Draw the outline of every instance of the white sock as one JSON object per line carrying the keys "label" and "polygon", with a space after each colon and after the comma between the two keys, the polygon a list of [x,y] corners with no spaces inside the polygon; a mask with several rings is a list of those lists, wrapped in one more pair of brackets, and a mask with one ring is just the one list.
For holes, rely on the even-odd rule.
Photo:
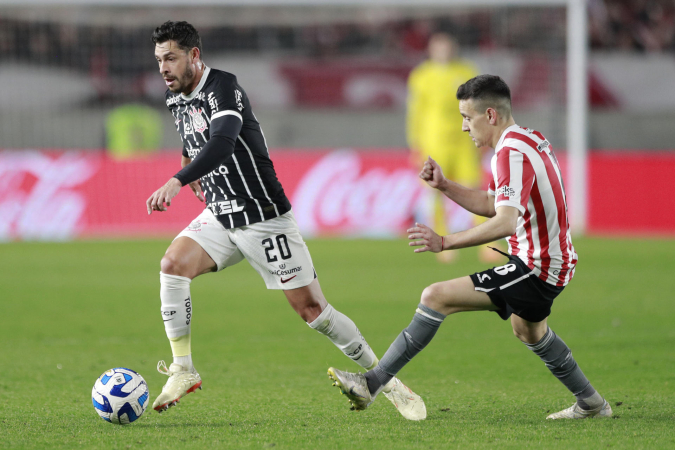
{"label": "white sock", "polygon": [[192,307],[189,287],[192,280],[186,277],[165,274],[160,271],[160,280],[161,286],[160,290],[161,308],[162,317],[164,322],[166,334],[170,341],[174,358],[173,362],[181,365],[190,370],[194,369],[192,362],[191,352],[190,326],[192,314]]}
{"label": "white sock", "polygon": [[352,320],[332,307],[329,303],[319,316],[312,322],[307,324],[312,328],[328,337],[343,353],[362,367],[366,369],[373,367],[377,364],[377,358],[372,350],[369,346]]}
{"label": "white sock", "polygon": [[187,371],[194,371],[194,366],[192,362],[192,358],[190,354],[186,356],[174,356],[173,361],[173,363],[179,364],[183,367],[187,369]]}

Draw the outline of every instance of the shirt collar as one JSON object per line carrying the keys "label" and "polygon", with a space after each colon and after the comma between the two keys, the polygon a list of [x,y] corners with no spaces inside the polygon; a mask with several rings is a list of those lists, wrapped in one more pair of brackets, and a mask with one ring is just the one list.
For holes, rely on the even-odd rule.
{"label": "shirt collar", "polygon": [[517,128],[521,128],[516,124],[506,128],[501,135],[497,145],[495,148],[495,153],[496,153],[501,149],[503,145],[503,141],[504,141],[506,136],[510,131],[514,131]]}
{"label": "shirt collar", "polygon": [[181,93],[181,97],[185,100],[191,100],[196,97],[196,95],[200,92],[203,87],[210,72],[210,68],[206,66],[199,83],[197,86],[189,95],[185,96],[185,95]]}

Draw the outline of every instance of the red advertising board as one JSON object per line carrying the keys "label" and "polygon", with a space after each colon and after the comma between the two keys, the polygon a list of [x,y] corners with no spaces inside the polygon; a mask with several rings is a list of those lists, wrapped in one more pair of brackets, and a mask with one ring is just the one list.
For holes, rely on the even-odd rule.
{"label": "red advertising board", "polygon": [[[199,214],[203,206],[187,188],[182,191],[167,212],[147,214],[145,200],[179,169],[180,156],[178,152],[162,153],[142,159],[116,160],[102,153],[66,151],[62,152],[0,151],[0,241],[28,239],[43,240],[60,240],[78,237],[167,236],[176,234]],[[390,237],[400,235],[416,217],[420,217],[430,190],[419,181],[415,170],[409,166],[407,152],[396,149],[358,151],[343,148],[339,150],[279,150],[271,152],[275,168],[293,207],[294,214],[305,236],[359,236]],[[595,152],[589,158],[589,229],[590,233],[658,234],[675,235],[675,201],[667,192],[675,171],[675,153],[641,153]]]}

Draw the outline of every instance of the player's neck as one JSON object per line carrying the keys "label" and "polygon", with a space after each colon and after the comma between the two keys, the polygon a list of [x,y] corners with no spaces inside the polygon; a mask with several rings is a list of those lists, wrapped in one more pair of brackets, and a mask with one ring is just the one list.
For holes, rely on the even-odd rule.
{"label": "player's neck", "polygon": [[184,95],[190,95],[196,89],[200,82],[204,74],[206,67],[204,63],[200,61],[195,66],[195,74],[194,78],[192,82],[186,91],[188,92],[183,92]]}
{"label": "player's neck", "polygon": [[492,138],[491,144],[491,148],[496,149],[497,144],[498,144],[501,137],[506,129],[514,125],[515,125],[515,121],[512,116],[498,127],[495,133]]}

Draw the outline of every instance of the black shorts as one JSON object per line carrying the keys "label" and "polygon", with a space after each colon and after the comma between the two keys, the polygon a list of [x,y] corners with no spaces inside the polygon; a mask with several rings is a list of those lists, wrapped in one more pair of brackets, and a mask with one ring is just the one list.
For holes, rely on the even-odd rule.
{"label": "black shorts", "polygon": [[562,291],[565,287],[558,287],[545,282],[538,278],[520,258],[500,252],[510,259],[507,264],[470,275],[476,291],[486,292],[493,304],[500,309],[496,311],[503,320],[507,320],[512,313],[530,322],[540,322],[550,315],[553,301]]}

